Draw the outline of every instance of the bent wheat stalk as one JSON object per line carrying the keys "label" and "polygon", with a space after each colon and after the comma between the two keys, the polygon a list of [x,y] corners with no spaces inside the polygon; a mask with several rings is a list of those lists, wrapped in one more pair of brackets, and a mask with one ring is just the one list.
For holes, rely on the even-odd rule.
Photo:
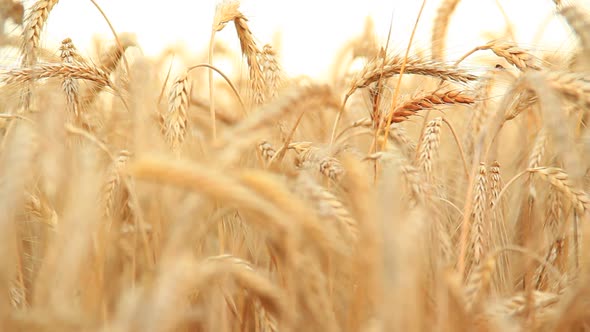
{"label": "bent wheat stalk", "polygon": [[419,111],[436,108],[434,106],[443,105],[464,104],[466,105],[473,104],[475,100],[468,94],[462,91],[452,91],[440,92],[436,92],[411,99],[397,106],[391,119],[391,123],[398,123],[404,121],[409,117],[416,114]]}
{"label": "bent wheat stalk", "polygon": [[100,83],[106,86],[112,86],[107,74],[98,68],[75,64],[64,63],[62,64],[40,64],[33,67],[14,69],[1,73],[0,74],[0,82],[7,84],[20,84],[39,79],[53,78],[58,77],[64,79],[71,78],[87,80]]}
{"label": "bent wheat stalk", "polygon": [[[466,83],[477,79],[477,76],[457,68],[448,66],[443,63],[423,59],[416,57],[402,57],[395,56],[386,58],[380,57],[375,58],[369,63],[368,63],[352,82],[334,122],[331,139],[332,145],[335,139],[339,123],[343,113],[347,101],[354,92],[358,89],[366,87],[374,83],[387,78],[404,73],[437,77],[444,80],[454,81],[460,83]],[[388,132],[387,124],[384,132]],[[393,103],[391,108],[396,109]],[[391,120],[387,122],[391,125]],[[394,114],[390,113],[391,117]]]}
{"label": "bent wheat stalk", "polygon": [[568,174],[562,169],[554,167],[539,167],[535,168],[531,168],[527,170],[528,172],[539,175],[550,183],[570,200],[577,212],[583,214],[590,206],[590,198],[587,193],[574,187],[573,183],[569,179]]}
{"label": "bent wheat stalk", "polygon": [[524,71],[529,69],[536,70],[542,69],[535,63],[536,61],[535,57],[527,51],[519,47],[514,42],[499,40],[489,41],[486,45],[476,47],[464,55],[454,63],[457,65],[467,58],[469,56],[478,51],[485,50],[490,50],[498,56],[503,58],[508,62],[518,68],[519,70]]}
{"label": "bent wheat stalk", "polygon": [[[353,81],[347,95],[350,95],[358,89],[366,87],[373,83],[378,81],[381,77],[388,78],[400,74],[405,63],[405,74],[411,74],[429,76],[460,83],[466,83],[478,79],[476,76],[458,68],[449,66],[441,62],[423,59],[418,57],[409,57],[406,62],[403,57],[395,56],[391,56],[386,58],[377,58],[368,63]],[[383,69],[381,72],[381,65]]]}

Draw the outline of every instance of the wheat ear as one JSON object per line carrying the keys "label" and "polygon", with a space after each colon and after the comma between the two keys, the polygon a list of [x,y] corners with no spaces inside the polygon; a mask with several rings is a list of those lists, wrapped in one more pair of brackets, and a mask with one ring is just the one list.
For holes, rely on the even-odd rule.
{"label": "wheat ear", "polygon": [[568,198],[578,212],[582,215],[589,206],[590,208],[590,198],[587,193],[574,187],[569,178],[568,174],[562,169],[554,167],[539,167],[535,168],[529,168],[528,172],[539,175],[546,180]]}
{"label": "wheat ear", "polygon": [[162,128],[163,134],[173,151],[178,151],[185,139],[188,125],[188,117],[187,112],[189,101],[189,97],[190,83],[188,77],[188,73],[185,69],[177,78],[170,88],[168,96],[168,109],[163,118],[163,124]]}
{"label": "wheat ear", "polygon": [[254,103],[257,104],[262,104],[265,100],[265,84],[262,69],[258,59],[261,53],[247,24],[246,16],[240,15],[235,18],[234,22],[236,29],[242,52],[246,58],[248,64],[249,70],[250,85]]}
{"label": "wheat ear", "polygon": [[431,109],[439,105],[446,105],[461,104],[468,105],[474,103],[474,98],[462,91],[447,91],[445,92],[436,92],[410,99],[396,107],[392,119],[392,123],[397,123],[405,121],[409,117],[414,115],[419,111]]}
{"label": "wheat ear", "polygon": [[21,48],[21,53],[23,57],[21,62],[24,67],[30,67],[36,63],[36,52],[39,47],[42,30],[48,18],[50,12],[58,2],[58,0],[39,0],[33,5],[25,19],[26,23],[23,29],[23,44]]}
{"label": "wheat ear", "polygon": [[[78,82],[74,79],[69,77],[65,77],[62,82],[62,87],[66,95],[68,107],[74,115],[77,119],[79,116],[79,86]],[[76,58],[78,57],[76,49],[71,39],[67,38],[62,41],[60,49],[62,61],[64,63],[71,64],[75,64],[77,62]]]}
{"label": "wheat ear", "polygon": [[[411,57],[407,59],[404,74],[412,74],[436,77],[441,79],[464,83],[477,79],[477,76],[455,67],[449,66],[441,62],[430,60],[422,59],[418,57]],[[347,95],[351,95],[356,89],[363,88],[382,79],[388,78],[399,74],[401,70],[404,61],[404,57],[395,56],[385,58],[377,57],[368,63],[352,82],[351,87]]]}
{"label": "wheat ear", "polygon": [[505,60],[519,69],[523,71],[529,69],[536,70],[540,70],[540,68],[536,63],[536,58],[528,51],[518,46],[514,42],[500,40],[496,40],[490,42],[480,49],[489,49],[493,52],[498,56],[504,58]]}
{"label": "wheat ear", "polygon": [[537,133],[528,161],[528,168],[535,168],[540,166],[542,161],[545,154],[546,147],[547,141],[547,131],[544,127]]}
{"label": "wheat ear", "polygon": [[281,86],[282,82],[282,76],[281,69],[278,62],[276,53],[273,49],[271,45],[268,44],[263,46],[263,50],[261,55],[262,65],[261,63],[266,88],[265,95],[266,100],[272,100],[278,96],[278,92]]}
{"label": "wheat ear", "polygon": [[[30,9],[25,20],[25,26],[23,26],[21,52],[22,58],[21,63],[22,67],[30,67],[36,64],[37,58],[37,51],[39,47],[42,30],[49,16],[49,13],[58,2],[58,0],[38,0]],[[26,110],[30,109],[32,96],[32,82],[26,82],[22,99],[23,106]]]}
{"label": "wheat ear", "polygon": [[69,78],[82,79],[99,83],[107,86],[111,86],[108,75],[99,69],[97,68],[82,65],[62,63],[64,64],[40,64],[33,67],[14,69],[0,73],[0,82],[7,84],[20,84],[39,79],[53,78],[58,77],[64,79]]}
{"label": "wheat ear", "polygon": [[[121,47],[118,45],[114,45],[101,54],[98,65],[98,70],[104,73],[108,78],[115,70],[123,57],[125,50],[130,47],[135,46],[136,42],[130,37],[123,34],[120,39]],[[91,105],[96,99],[96,98],[103,89],[108,86],[103,83],[105,82],[92,82],[81,94],[81,105]]]}
{"label": "wheat ear", "polygon": [[[208,55],[208,64],[213,67],[213,58],[215,42],[214,41],[216,32],[221,31],[227,24],[240,14],[239,9],[239,1],[223,1],[216,6],[212,29],[210,37]],[[208,71],[209,99],[209,107],[211,126],[213,140],[217,139],[217,130],[214,92],[215,88],[213,82],[213,72],[211,67]]]}
{"label": "wheat ear", "polygon": [[417,166],[423,173],[425,178],[430,182],[432,181],[433,161],[437,155],[440,142],[440,128],[443,122],[441,117],[437,117],[428,123],[418,152]]}
{"label": "wheat ear", "polygon": [[107,175],[107,179],[103,187],[102,194],[103,201],[104,207],[104,213],[107,218],[113,217],[113,212],[115,204],[115,199],[117,196],[117,190],[119,190],[122,181],[121,180],[122,172],[129,158],[130,154],[127,150],[123,150],[119,152],[119,153],[110,168]]}
{"label": "wheat ear", "polygon": [[473,263],[476,267],[479,265],[489,249],[489,238],[488,240],[489,228],[487,222],[487,208],[486,204],[487,198],[487,186],[486,167],[484,163],[482,162],[479,167],[478,173],[476,179],[476,187],[474,191],[475,195],[473,201],[472,218],[473,222],[472,227],[472,237]]}

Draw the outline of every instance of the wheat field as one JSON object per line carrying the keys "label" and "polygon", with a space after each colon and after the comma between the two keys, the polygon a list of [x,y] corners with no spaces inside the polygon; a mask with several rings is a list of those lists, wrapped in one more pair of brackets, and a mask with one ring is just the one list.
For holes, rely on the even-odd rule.
{"label": "wheat field", "polygon": [[[169,48],[157,57],[144,56],[133,35],[113,31],[112,40],[96,42],[94,54],[82,54],[68,37],[57,50],[43,47],[43,29],[55,6],[69,6],[67,1],[47,0],[28,1],[1,0],[0,16],[19,28],[1,33],[0,48],[16,50],[18,57],[0,71],[0,325],[2,331],[572,331],[590,331],[590,195],[590,133],[588,129],[590,104],[590,13],[574,2],[554,0],[554,16],[569,26],[575,39],[571,50],[548,50],[518,43],[508,21],[505,34],[460,55],[446,50],[447,31],[460,0],[441,0],[428,49],[408,47],[399,53],[379,40],[369,19],[362,34],[344,44],[327,79],[321,81],[304,76],[288,77],[282,69],[279,50],[258,40],[237,0],[217,4],[209,40],[200,55],[191,55]],[[216,35],[231,25],[240,53],[215,39]],[[244,70],[228,75],[215,64],[229,60]]]}

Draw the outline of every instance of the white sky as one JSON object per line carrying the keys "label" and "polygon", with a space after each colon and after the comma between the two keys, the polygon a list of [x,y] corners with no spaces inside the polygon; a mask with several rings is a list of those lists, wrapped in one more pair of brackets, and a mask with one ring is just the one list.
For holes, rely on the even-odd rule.
{"label": "white sky", "polygon": [[[384,43],[393,16],[393,26],[390,50],[403,52],[420,6],[421,0],[366,0],[360,1],[314,0],[242,0],[241,10],[249,19],[251,30],[261,46],[272,41],[274,33],[282,34],[281,62],[288,75],[304,74],[317,77],[326,73],[334,59],[335,52],[350,38],[361,33],[367,16],[373,16],[377,32]],[[109,17],[117,32],[135,32],[146,55],[157,55],[167,44],[183,42],[190,51],[198,52],[207,48],[216,0],[187,1],[177,0],[158,1],[154,0],[96,0]],[[535,34],[555,9],[554,3],[550,0],[462,0],[456,10],[449,29],[447,47],[451,56],[456,58],[471,48],[488,40],[482,33],[501,33],[505,25],[504,19],[496,5],[496,1],[501,3],[510,19],[515,25],[518,42],[532,47]],[[43,36],[45,46],[56,49],[63,38],[70,37],[81,52],[89,51],[91,36],[98,34],[111,40],[111,34],[106,23],[89,0],[62,0],[54,8]],[[549,50],[573,45],[576,40],[561,19],[553,18],[545,31],[542,47]],[[441,0],[428,0],[415,38],[414,47],[424,49],[429,48],[432,20]],[[238,49],[239,45],[233,29],[227,28],[215,37]],[[586,3],[590,0],[569,1]]]}

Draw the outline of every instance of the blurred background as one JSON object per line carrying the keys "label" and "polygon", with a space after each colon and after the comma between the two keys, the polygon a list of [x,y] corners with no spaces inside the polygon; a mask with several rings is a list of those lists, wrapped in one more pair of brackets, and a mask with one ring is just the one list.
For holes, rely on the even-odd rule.
{"label": "blurred background", "polygon": [[[251,30],[261,46],[270,42],[279,52],[286,75],[306,75],[318,78],[325,77],[340,47],[353,37],[362,34],[367,17],[372,17],[375,31],[384,45],[390,25],[392,29],[389,51],[404,52],[422,0],[367,0],[363,1],[309,0],[290,1],[278,0],[242,0],[240,9],[249,19]],[[447,50],[447,59],[457,58],[475,46],[505,35],[505,23],[508,19],[514,26],[514,33],[519,44],[534,49],[539,47],[549,52],[567,48],[577,42],[564,21],[554,15],[554,3],[550,0],[463,0],[459,4],[452,18],[448,33]],[[120,0],[97,0],[118,33],[129,32],[135,33],[145,55],[156,56],[167,46],[176,45],[194,53],[206,50],[217,0],[192,1],[180,0],[154,1]],[[83,54],[89,53],[93,38],[113,39],[107,24],[90,1],[61,0],[52,12],[42,39],[45,47],[57,50],[62,39],[69,37]],[[416,33],[412,54],[429,48],[432,25],[440,0],[428,0]],[[232,24],[217,35],[216,39],[237,50],[239,46]],[[577,2],[587,6],[590,0],[569,1]],[[33,2],[26,0],[25,7],[29,7]]]}

